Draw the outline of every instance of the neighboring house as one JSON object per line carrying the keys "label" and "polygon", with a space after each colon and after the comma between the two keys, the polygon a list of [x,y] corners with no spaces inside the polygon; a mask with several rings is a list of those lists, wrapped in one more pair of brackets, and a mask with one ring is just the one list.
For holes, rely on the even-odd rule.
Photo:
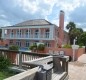
{"label": "neighboring house", "polygon": [[6,40],[7,40],[7,44],[10,45],[17,45],[21,47],[27,48],[28,47],[34,43],[38,43],[40,42],[45,44],[47,48],[48,47],[57,47],[57,45],[60,45],[68,43],[68,34],[63,30],[64,28],[64,19],[63,21],[64,17],[64,12],[62,11],[60,11],[60,25],[59,27],[51,23],[44,19],[38,19],[25,21],[23,22],[12,26],[2,27],[2,38]]}

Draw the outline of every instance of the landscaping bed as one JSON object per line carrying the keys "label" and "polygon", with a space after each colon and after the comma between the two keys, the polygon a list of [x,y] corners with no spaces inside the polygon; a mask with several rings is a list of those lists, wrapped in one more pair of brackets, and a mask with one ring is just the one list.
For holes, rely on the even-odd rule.
{"label": "landscaping bed", "polygon": [[0,80],[2,80],[9,77],[14,75],[18,73],[15,72],[10,70],[3,70],[5,71],[0,71]]}

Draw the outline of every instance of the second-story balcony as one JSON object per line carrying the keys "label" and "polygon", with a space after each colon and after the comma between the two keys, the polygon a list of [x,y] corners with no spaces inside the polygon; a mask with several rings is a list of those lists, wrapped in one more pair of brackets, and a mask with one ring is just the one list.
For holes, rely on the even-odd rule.
{"label": "second-story balcony", "polygon": [[33,39],[34,41],[34,39],[38,40],[43,39],[41,40],[45,39],[43,40],[50,40],[54,38],[50,37],[50,35],[44,35],[46,34],[39,35],[41,34],[35,35],[37,34],[26,35],[28,34],[24,35],[12,34],[8,35],[5,35],[4,38],[7,39]]}

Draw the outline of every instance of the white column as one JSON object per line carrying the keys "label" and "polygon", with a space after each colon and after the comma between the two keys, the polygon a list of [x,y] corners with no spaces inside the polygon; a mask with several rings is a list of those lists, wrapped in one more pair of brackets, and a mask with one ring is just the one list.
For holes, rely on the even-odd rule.
{"label": "white column", "polygon": [[11,36],[12,30],[11,28],[10,33],[10,38],[13,38]]}
{"label": "white column", "polygon": [[2,38],[5,38],[4,35],[5,34],[5,30],[3,28],[2,31]]}
{"label": "white column", "polygon": [[18,38],[20,38],[20,27],[19,29],[19,33]]}
{"label": "white column", "polygon": [[29,37],[29,27],[28,29],[28,39]]}
{"label": "white column", "polygon": [[39,27],[39,34],[38,38],[42,39],[41,38],[41,32]]}
{"label": "white column", "polygon": [[53,31],[54,33],[53,29],[54,31],[54,26],[50,26],[50,28],[49,39],[53,39],[53,35],[54,37],[53,33],[54,35]]}

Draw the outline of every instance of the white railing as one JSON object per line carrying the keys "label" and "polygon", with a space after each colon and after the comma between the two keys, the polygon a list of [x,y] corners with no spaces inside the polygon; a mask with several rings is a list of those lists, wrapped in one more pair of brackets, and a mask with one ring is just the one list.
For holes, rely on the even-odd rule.
{"label": "white railing", "polygon": [[6,35],[2,38],[9,39],[40,39],[38,40],[42,39],[46,40],[47,39],[51,39],[50,36],[47,36],[43,34],[41,35],[36,36],[38,35],[18,35],[14,34],[16,35],[11,36],[13,35]]}

